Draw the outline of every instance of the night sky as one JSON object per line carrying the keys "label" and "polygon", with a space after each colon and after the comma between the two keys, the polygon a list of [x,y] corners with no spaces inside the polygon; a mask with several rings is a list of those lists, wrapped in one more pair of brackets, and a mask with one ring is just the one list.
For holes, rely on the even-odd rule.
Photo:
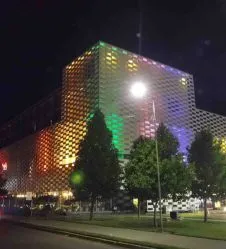
{"label": "night sky", "polygon": [[[70,1],[64,0],[60,1],[42,0],[23,0],[17,1],[10,0],[1,2],[0,13],[0,28],[1,34],[0,41],[1,55],[0,90],[1,94],[0,101],[0,122],[7,120],[49,93],[54,89],[61,86],[61,71],[63,66],[99,40],[105,41],[133,52],[138,52],[138,42],[137,37],[139,22],[139,6],[137,0],[78,0]],[[152,0],[142,0],[143,16],[143,42],[142,55],[188,72],[194,75],[197,106],[204,109],[217,112],[226,115],[226,0],[205,1],[197,0],[184,1]]]}

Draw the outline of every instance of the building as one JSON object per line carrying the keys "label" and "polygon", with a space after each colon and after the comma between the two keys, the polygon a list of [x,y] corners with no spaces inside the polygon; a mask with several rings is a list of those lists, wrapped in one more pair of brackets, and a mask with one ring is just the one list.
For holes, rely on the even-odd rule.
{"label": "building", "polygon": [[[195,107],[195,99],[193,77],[189,74],[152,60],[135,54],[103,42],[99,42],[64,68],[62,89],[58,90],[46,99],[34,106],[0,128],[0,164],[8,176],[7,188],[10,193],[19,196],[23,196],[27,193],[60,195],[67,197],[71,195],[68,179],[74,167],[80,142],[86,133],[86,123],[92,116],[94,109],[99,107],[105,115],[106,123],[113,133],[113,141],[119,152],[120,159],[125,161],[133,140],[142,135],[149,137],[154,136],[156,126],[161,122],[165,123],[178,138],[180,142],[180,150],[185,153],[193,138],[195,132],[203,128],[210,128],[215,136],[219,138],[226,138],[226,117],[200,110]],[[145,87],[146,94],[137,98],[132,94],[131,89],[137,81]],[[157,122],[153,118],[153,99],[155,103]],[[222,148],[226,151],[226,139]],[[137,88],[138,97],[141,89]]]}

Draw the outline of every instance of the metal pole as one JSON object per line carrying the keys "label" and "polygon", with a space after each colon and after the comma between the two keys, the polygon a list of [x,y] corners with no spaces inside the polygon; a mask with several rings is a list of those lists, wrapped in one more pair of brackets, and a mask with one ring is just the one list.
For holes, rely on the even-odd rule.
{"label": "metal pole", "polygon": [[138,45],[138,54],[141,55],[142,51],[142,20],[143,22],[142,18],[143,20],[142,13],[142,0],[140,0],[139,3],[140,14],[139,19],[139,27],[138,40],[139,44]]}
{"label": "metal pole", "polygon": [[33,213],[33,209],[32,211],[33,207],[33,200],[31,196],[31,205],[30,209],[31,211],[30,215],[32,218]]}
{"label": "metal pole", "polygon": [[157,170],[158,184],[158,188],[159,202],[159,206],[160,222],[161,232],[163,232],[163,228],[162,215],[162,206],[161,189],[160,175],[159,162],[159,157],[158,144],[157,133],[156,120],[156,116],[155,103],[153,99],[153,117],[155,124],[155,140],[156,156],[156,162]]}
{"label": "metal pole", "polygon": [[142,4],[142,0],[139,0],[139,24],[137,36],[138,40],[138,54],[141,55],[142,51],[142,36],[143,20],[143,15],[142,10],[143,12]]}

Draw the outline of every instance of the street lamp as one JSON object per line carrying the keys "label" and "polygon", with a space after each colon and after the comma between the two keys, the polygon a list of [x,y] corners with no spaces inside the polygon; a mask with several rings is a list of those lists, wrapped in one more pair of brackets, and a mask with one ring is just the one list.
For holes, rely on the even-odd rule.
{"label": "street lamp", "polygon": [[[156,115],[156,111],[154,97],[152,102],[153,114],[153,120],[155,124],[155,145],[156,157],[157,175],[158,186],[159,204],[160,221],[161,231],[163,232],[162,212],[162,207],[161,188],[160,173],[159,164],[159,160],[158,141],[157,136]],[[135,98],[139,98],[139,99],[144,97],[147,91],[147,89],[143,82],[139,81],[140,82],[135,82],[132,86],[130,90],[132,94]]]}
{"label": "street lamp", "polygon": [[147,91],[146,87],[142,82],[138,81],[139,82],[135,82],[132,86],[130,90],[132,94],[135,98],[143,98],[145,95]]}
{"label": "street lamp", "polygon": [[163,232],[163,228],[162,215],[162,207],[161,188],[160,174],[159,163],[159,159],[158,142],[157,135],[156,114],[155,103],[153,98],[153,118],[155,125],[155,140],[156,156],[157,172],[158,184],[158,188],[159,202],[159,206],[160,220],[161,232]]}

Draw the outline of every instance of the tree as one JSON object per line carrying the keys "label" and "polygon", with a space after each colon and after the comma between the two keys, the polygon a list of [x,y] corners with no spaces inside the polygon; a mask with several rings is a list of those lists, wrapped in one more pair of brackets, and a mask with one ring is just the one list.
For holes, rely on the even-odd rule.
{"label": "tree", "polygon": [[[161,172],[162,190],[164,198],[167,198],[165,197],[168,191],[170,193],[169,197],[173,199],[173,201],[177,201],[179,200],[188,198],[188,195],[191,190],[192,186],[192,182],[194,178],[194,169],[192,163],[191,165],[187,165],[183,160],[184,159],[182,154],[178,153],[178,154],[173,156],[169,159],[166,159],[162,161],[161,166],[162,167]],[[167,178],[167,180],[164,179]],[[166,192],[166,194],[163,193]]]}
{"label": "tree", "polygon": [[[186,165],[183,159],[182,154],[178,153],[179,154],[173,155],[169,158],[164,159],[160,161],[159,165],[160,169],[161,187],[161,191],[162,199],[167,199],[171,198],[174,202],[182,199],[186,199],[188,194],[191,190],[191,186],[193,177],[193,169],[190,165]],[[151,197],[154,207],[154,225],[156,225],[156,211],[157,205],[159,201],[158,194],[158,186],[156,181],[155,185],[152,188],[153,192]],[[155,178],[157,179],[157,173]]]}
{"label": "tree", "polygon": [[[129,161],[125,167],[125,179],[126,185],[129,191],[133,196],[138,198],[138,205],[142,199],[151,199],[154,207],[154,224],[156,227],[156,214],[157,206],[159,201],[156,156],[155,139],[141,137],[134,141],[130,154]],[[159,148],[159,163],[161,182],[161,191],[163,199],[172,198],[175,200],[185,197],[190,189],[193,176],[193,172],[192,167],[187,167],[183,161],[183,156],[178,151],[179,145],[178,141],[164,124],[161,123],[157,131],[158,144]],[[138,206],[138,218],[139,216],[139,204]]]}
{"label": "tree", "polygon": [[[118,158],[117,151],[112,141],[112,133],[107,127],[105,122],[103,113],[99,109],[96,110],[92,119],[88,121],[87,128],[87,132],[85,136],[83,141],[81,142],[77,160],[75,165],[76,169],[72,178],[72,183],[75,182],[75,195],[84,199],[89,199],[91,204],[90,213],[90,221],[93,217],[94,204],[97,198],[110,198],[119,188],[119,180],[121,171]],[[75,177],[76,172],[79,172],[77,177]],[[77,182],[74,180],[77,179]]]}
{"label": "tree", "polygon": [[192,180],[194,177],[194,171],[192,165],[186,165],[183,159],[183,154],[179,152],[179,141],[165,125],[162,122],[157,129],[157,136],[159,156],[160,168],[161,188],[162,198],[164,199],[171,198],[175,201],[182,199],[187,198],[187,195],[191,189]]}
{"label": "tree", "polygon": [[6,178],[5,178],[3,173],[0,172],[0,196],[3,196],[7,194],[7,190],[4,189],[5,184],[6,182]]}
{"label": "tree", "polygon": [[219,142],[214,141],[213,136],[209,130],[203,130],[197,133],[196,133],[194,141],[193,141],[189,150],[189,154],[188,158],[190,163],[194,164],[195,174],[195,179],[192,185],[192,192],[195,197],[202,198],[204,202],[204,222],[207,222],[207,199],[222,195],[225,193],[226,169],[226,158],[221,150]]}
{"label": "tree", "polygon": [[160,123],[160,124],[157,130],[158,149],[159,155],[159,160],[162,161],[165,159],[168,159],[177,154],[178,154],[179,144],[178,140],[163,123]]}
{"label": "tree", "polygon": [[150,197],[150,190],[152,186],[156,181],[155,177],[157,176],[155,170],[156,172],[155,165],[155,145],[154,140],[147,138],[141,136],[134,141],[130,154],[129,160],[125,167],[125,185],[130,194],[138,199],[138,219],[140,216],[140,207],[141,201]]}

